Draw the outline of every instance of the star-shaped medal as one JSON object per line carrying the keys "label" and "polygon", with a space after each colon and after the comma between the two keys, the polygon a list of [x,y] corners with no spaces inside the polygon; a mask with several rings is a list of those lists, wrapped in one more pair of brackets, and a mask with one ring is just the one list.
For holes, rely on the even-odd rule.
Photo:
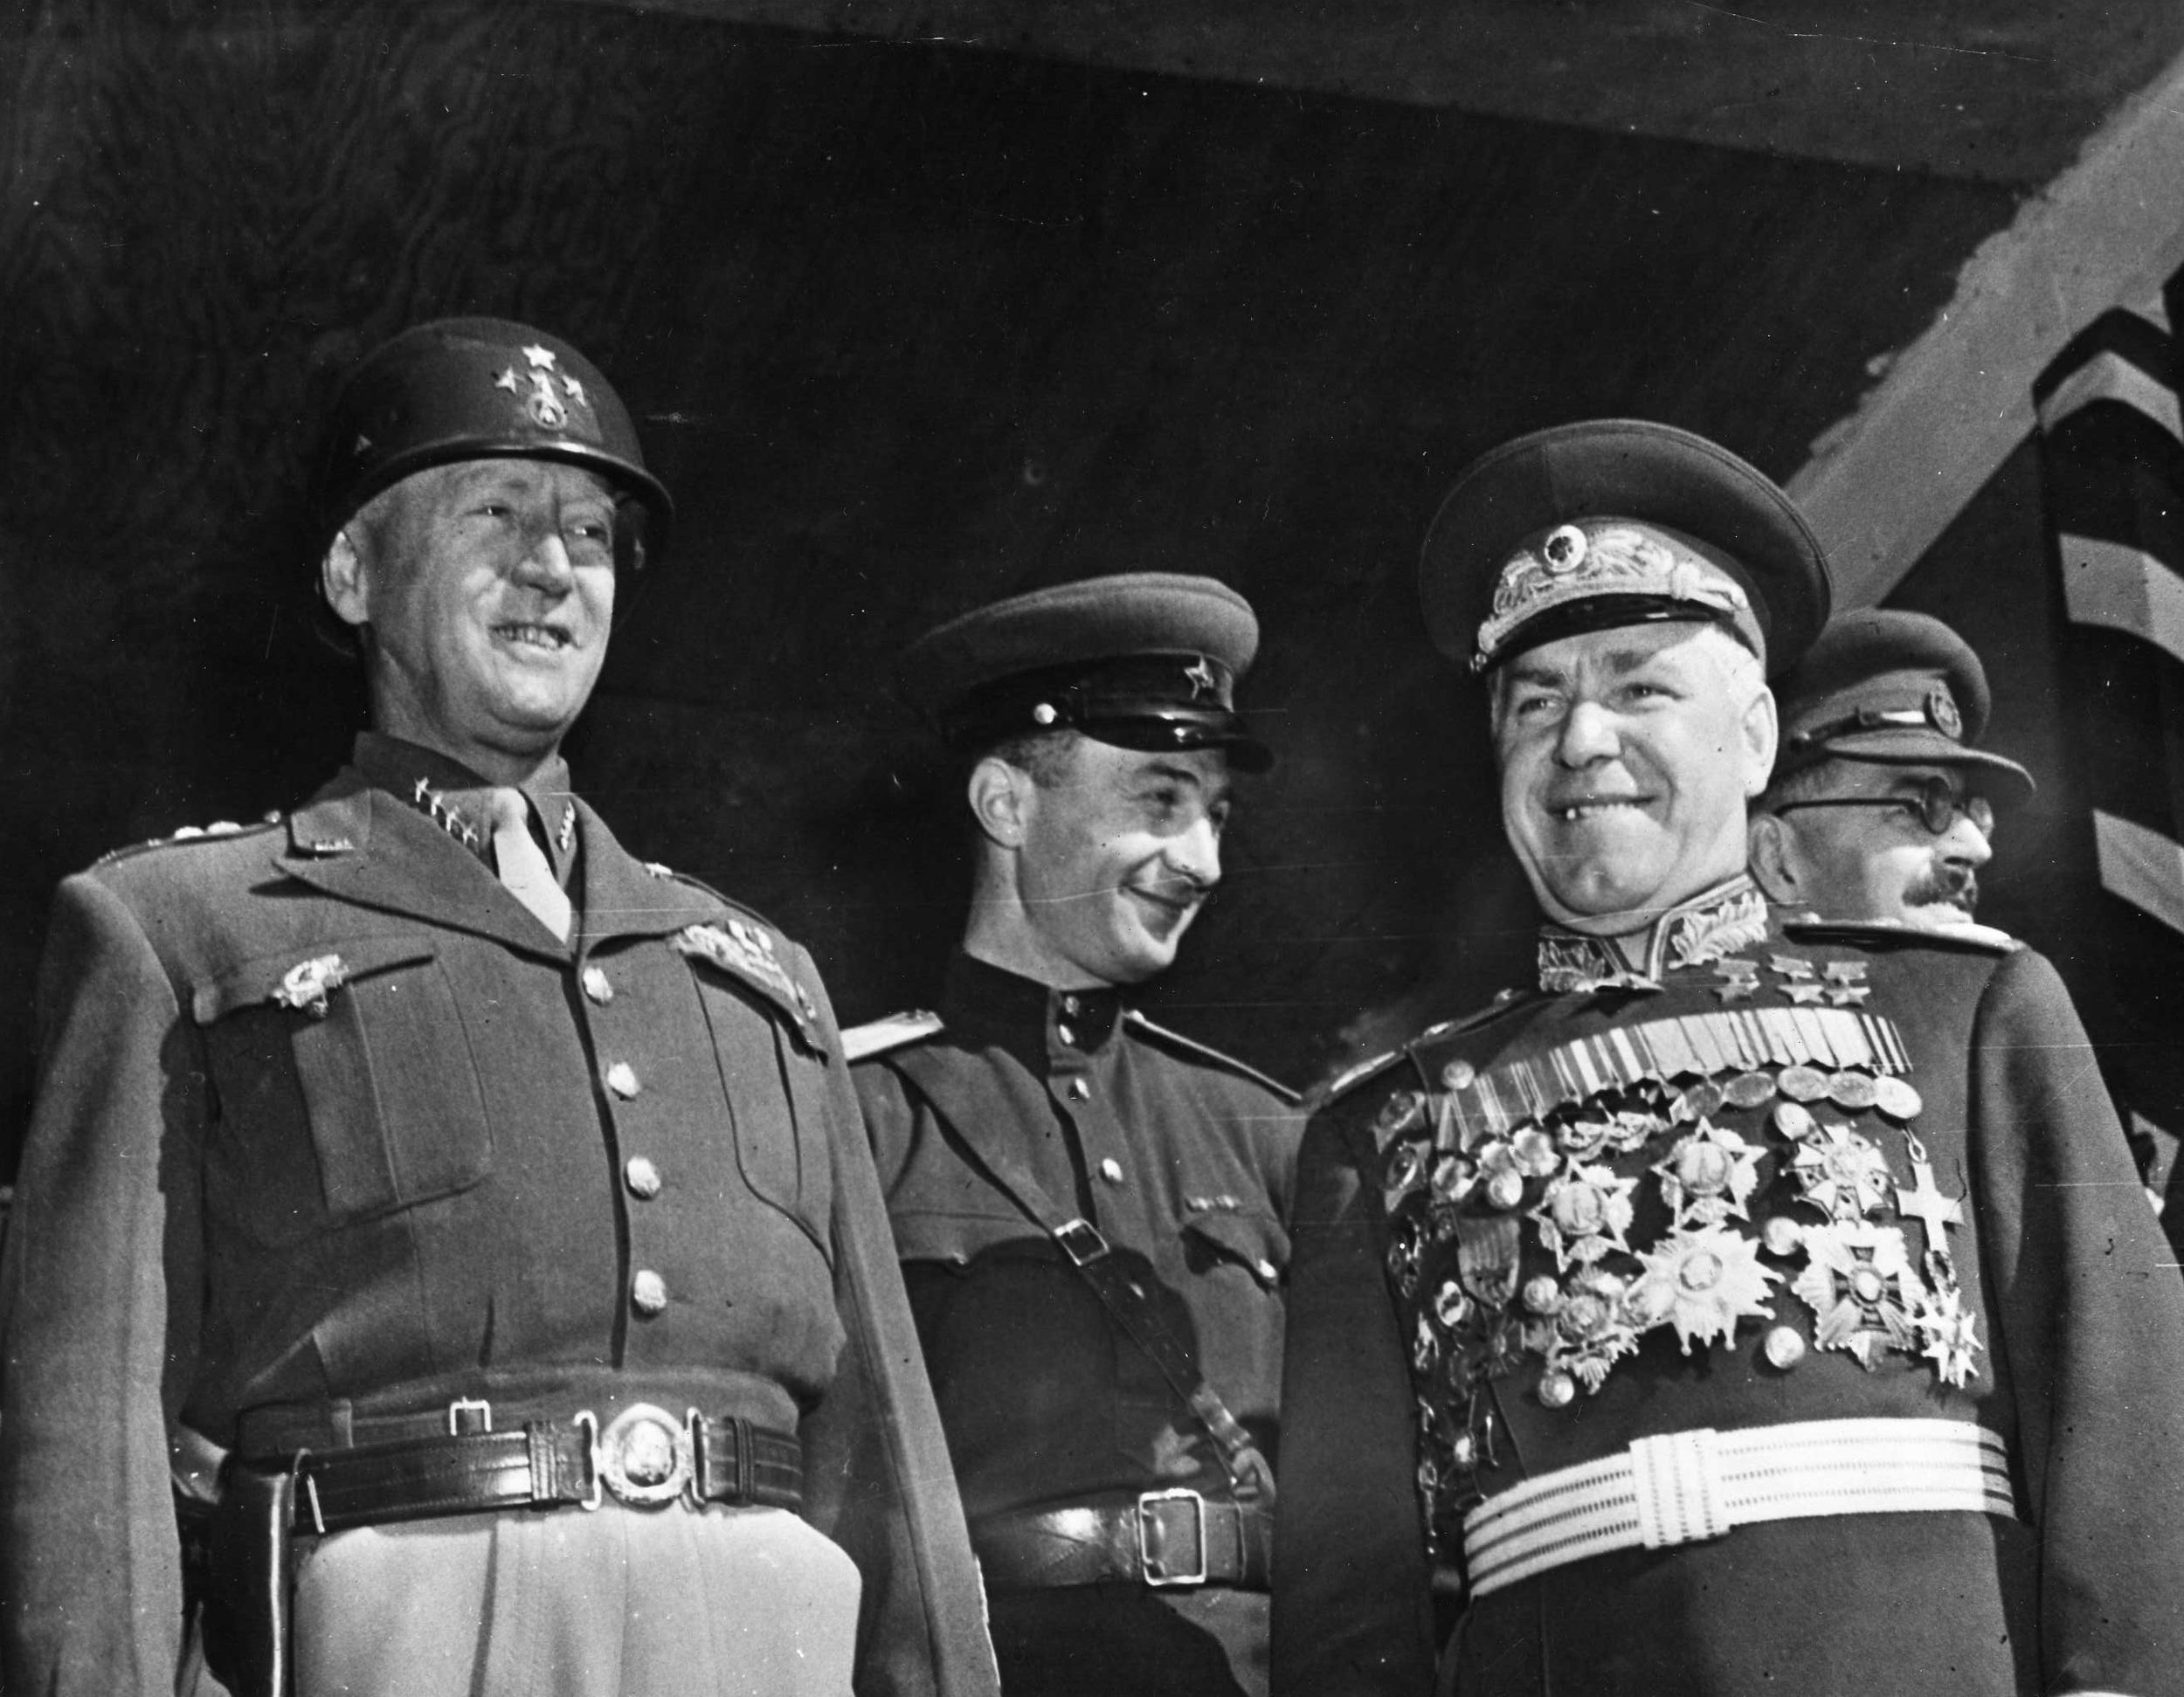
{"label": "star-shaped medal", "polygon": [[1761,1151],[1736,1134],[1703,1120],[1696,1131],[1676,1142],[1664,1160],[1650,1169],[1660,1176],[1662,1195],[1677,1226],[1717,1224],[1730,1216],[1748,1218],[1747,1200],[1758,1184],[1757,1162]]}
{"label": "star-shaped medal", "polygon": [[1973,1353],[1983,1347],[1976,1336],[1977,1316],[1963,1308],[1959,1291],[1953,1289],[1924,1298],[1912,1321],[1925,1343],[1921,1354],[1935,1362],[1939,1377],[1945,1384],[1963,1389],[1978,1371],[1973,1361]]}
{"label": "star-shaped medal", "polygon": [[1630,1252],[1626,1234],[1635,1215],[1631,1197],[1638,1181],[1618,1176],[1612,1169],[1603,1165],[1572,1164],[1564,1174],[1552,1180],[1530,1217],[1538,1223],[1541,1243],[1556,1255],[1559,1267],[1565,1269],[1573,1262],[1590,1265],[1615,1250]]}
{"label": "star-shaped medal", "polygon": [[1814,1341],[1822,1348],[1849,1352],[1870,1371],[1876,1368],[1881,1353],[1889,1347],[1909,1352],[1914,1341],[1910,1302],[1929,1300],[1911,1271],[1901,1230],[1857,1221],[1807,1227],[1801,1238],[1810,1263],[1794,1280],[1791,1289],[1813,1310],[1817,1321]]}
{"label": "star-shaped medal", "polygon": [[1847,1126],[1826,1126],[1800,1142],[1791,1163],[1804,1199],[1835,1220],[1856,1220],[1883,1204],[1890,1176],[1883,1154],[1875,1144]]}
{"label": "star-shaped medal", "polygon": [[1782,1276],[1759,1264],[1759,1244],[1716,1225],[1678,1231],[1641,1256],[1647,1273],[1630,1294],[1629,1305],[1644,1325],[1670,1324],[1677,1333],[1684,1354],[1690,1355],[1694,1341],[1704,1345],[1731,1339],[1739,1318],[1772,1318],[1774,1311],[1766,1300],[1770,1284]]}
{"label": "star-shaped medal", "polygon": [[1816,982],[1807,981],[1792,981],[1782,985],[1783,992],[1793,1004],[1800,1005],[1819,1005],[1823,1004],[1828,993],[1826,988]]}

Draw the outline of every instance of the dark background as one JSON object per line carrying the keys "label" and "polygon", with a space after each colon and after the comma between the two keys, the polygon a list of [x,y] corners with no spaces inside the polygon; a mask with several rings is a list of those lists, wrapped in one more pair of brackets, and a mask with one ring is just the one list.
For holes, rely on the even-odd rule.
{"label": "dark background", "polygon": [[[1213,574],[1254,601],[1266,644],[1243,694],[1283,764],[1246,794],[1224,889],[1154,1003],[1175,1024],[1302,1085],[1372,1033],[1470,1004],[1525,967],[1531,909],[1501,841],[1479,696],[1425,646],[1412,586],[1425,521],[1462,463],[1509,434],[1588,414],[1641,413],[1703,431],[1785,479],[1872,380],[1874,360],[1927,327],[1973,245],[2006,224],[2048,158],[1850,162],[1420,104],[598,4],[54,6],[0,24],[0,89],[10,89],[0,191],[0,1167],[28,1109],[35,961],[52,884],[116,845],[291,804],[340,761],[361,711],[356,676],[310,636],[306,500],[320,408],[343,368],[377,340],[426,316],[480,311],[536,321],[576,341],[615,379],[681,510],[675,554],[628,601],[600,691],[570,748],[578,782],[630,845],[745,900],[813,947],[847,1021],[929,998],[961,916],[953,807],[886,683],[892,655],[919,630],[987,598],[1086,574],[1150,568]],[[1993,742],[2041,773],[2041,800],[2006,822],[1988,916],[2079,969],[2092,859],[2062,739],[2037,466],[2029,449],[2007,465],[1898,594],[1962,625],[2002,685]],[[1605,9],[1549,7],[1574,30]]]}

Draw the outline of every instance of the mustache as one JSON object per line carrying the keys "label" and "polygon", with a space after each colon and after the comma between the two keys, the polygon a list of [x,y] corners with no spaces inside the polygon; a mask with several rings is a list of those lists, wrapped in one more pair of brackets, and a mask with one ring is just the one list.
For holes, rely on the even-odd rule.
{"label": "mustache", "polygon": [[1968,915],[1975,912],[1980,894],[1976,873],[1968,867],[1946,863],[1929,868],[1905,888],[1904,899],[1906,905],[1914,907],[1946,904],[1957,906]]}

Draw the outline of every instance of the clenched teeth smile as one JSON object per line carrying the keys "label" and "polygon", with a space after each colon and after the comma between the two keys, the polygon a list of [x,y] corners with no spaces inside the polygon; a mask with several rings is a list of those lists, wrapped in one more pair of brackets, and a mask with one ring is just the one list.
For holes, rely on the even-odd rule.
{"label": "clenched teeth smile", "polygon": [[1551,807],[1548,811],[1555,817],[1565,823],[1574,823],[1583,819],[1601,816],[1613,810],[1640,809],[1645,804],[1643,799],[1637,797],[1602,798]]}
{"label": "clenched teeth smile", "polygon": [[501,638],[519,645],[532,646],[556,652],[570,645],[570,638],[567,632],[549,625],[526,623],[510,623],[494,626],[494,634]]}

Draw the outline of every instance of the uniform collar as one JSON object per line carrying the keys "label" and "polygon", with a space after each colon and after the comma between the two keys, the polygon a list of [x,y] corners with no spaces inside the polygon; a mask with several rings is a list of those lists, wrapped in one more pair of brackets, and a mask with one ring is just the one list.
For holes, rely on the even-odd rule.
{"label": "uniform collar", "polygon": [[1670,970],[1712,962],[1766,938],[1769,914],[1765,899],[1747,874],[1741,873],[1659,914],[1640,930],[1614,940],[1589,935],[1552,922],[1541,927],[1538,958],[1540,990],[1552,993],[1592,993],[1604,990],[1652,990],[1660,989]]}
{"label": "uniform collar", "polygon": [[943,990],[943,1013],[950,1034],[1001,1045],[1033,1071],[1082,1059],[1108,1047],[1120,1026],[1123,1011],[1121,991],[1112,987],[1056,990],[958,952],[950,960]]}
{"label": "uniform collar", "polygon": [[[486,792],[498,787],[464,764],[432,748],[381,733],[364,730],[356,738],[351,762],[374,788],[388,792],[436,823],[490,864]],[[577,850],[577,809],[567,764],[557,754],[518,788],[530,805],[540,842],[563,887],[570,887]]]}

